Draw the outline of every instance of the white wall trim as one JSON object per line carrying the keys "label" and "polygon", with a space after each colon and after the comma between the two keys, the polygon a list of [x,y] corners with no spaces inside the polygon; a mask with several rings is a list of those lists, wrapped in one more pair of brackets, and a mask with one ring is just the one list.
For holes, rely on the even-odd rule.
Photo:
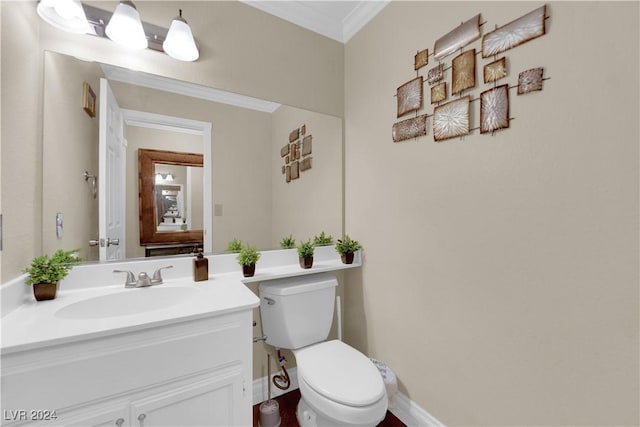
{"label": "white wall trim", "polygon": [[[266,375],[264,377],[253,380],[253,406],[268,399],[268,390],[267,386],[268,382]],[[276,387],[272,384],[271,388],[272,398],[274,398],[294,390],[298,389],[297,368],[294,367],[287,370],[291,381],[290,388],[286,390],[282,390]]]}
{"label": "white wall trim", "polygon": [[201,85],[137,71],[130,70],[119,67],[101,63],[101,67],[107,79],[177,94],[206,100],[234,106],[263,112],[272,113],[279,108],[281,104],[252,97],[229,92]]}
{"label": "white wall trim", "polygon": [[395,397],[395,407],[389,411],[408,426],[433,427],[444,427],[446,426],[404,394],[400,392],[398,392]]}
{"label": "white wall trim", "polygon": [[355,8],[343,19],[342,28],[343,35],[342,42],[346,43],[356,34],[385,7],[390,3],[390,0],[383,0],[377,1],[361,1],[356,8]]}
{"label": "white wall trim", "polygon": [[[399,392],[395,395],[395,403],[394,407],[388,410],[409,427],[415,426],[426,427],[444,427],[446,426],[403,393]],[[253,406],[267,400],[267,376],[253,380]],[[299,388],[297,374],[297,370],[295,367],[288,370],[291,381],[291,385],[289,389],[285,391],[279,389],[272,385],[271,389],[272,399]]]}

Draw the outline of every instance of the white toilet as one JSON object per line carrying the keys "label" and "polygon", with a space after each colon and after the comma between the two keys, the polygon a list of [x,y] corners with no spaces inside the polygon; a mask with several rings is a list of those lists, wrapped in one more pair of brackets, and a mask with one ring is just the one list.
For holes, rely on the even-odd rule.
{"label": "white toilet", "polygon": [[296,359],[298,380],[301,397],[297,409],[297,419],[301,426],[375,426],[384,419],[388,404],[384,383],[378,370],[368,357],[340,341],[336,340],[325,342],[333,320],[335,289],[337,281],[333,275],[326,273],[262,282],[259,287],[260,305],[263,332],[267,337],[266,342],[274,347],[292,350]]}

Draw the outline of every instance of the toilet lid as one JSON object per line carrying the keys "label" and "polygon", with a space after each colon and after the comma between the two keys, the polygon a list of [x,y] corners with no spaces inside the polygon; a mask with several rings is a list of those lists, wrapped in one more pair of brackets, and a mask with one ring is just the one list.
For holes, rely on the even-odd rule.
{"label": "toilet lid", "polygon": [[383,397],[385,393],[384,385],[380,373],[371,360],[358,351],[340,341],[334,340],[306,347],[295,351],[298,376],[302,378],[313,390],[327,398],[339,403],[352,406],[365,406],[370,405]]}

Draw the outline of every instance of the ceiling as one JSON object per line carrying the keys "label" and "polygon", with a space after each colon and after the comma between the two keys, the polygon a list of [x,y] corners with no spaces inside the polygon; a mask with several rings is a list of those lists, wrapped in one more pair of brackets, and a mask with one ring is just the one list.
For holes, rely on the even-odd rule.
{"label": "ceiling", "polygon": [[333,0],[316,1],[310,0],[239,0],[246,4],[310,30],[345,44],[352,37],[388,4],[390,0],[337,1]]}

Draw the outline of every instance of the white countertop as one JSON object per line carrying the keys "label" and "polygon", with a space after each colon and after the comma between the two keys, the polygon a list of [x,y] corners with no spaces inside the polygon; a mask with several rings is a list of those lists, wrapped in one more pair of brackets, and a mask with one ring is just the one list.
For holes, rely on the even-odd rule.
{"label": "white countertop", "polygon": [[[5,354],[37,348],[129,332],[168,324],[224,314],[257,307],[259,303],[259,298],[240,281],[242,274],[229,274],[212,276],[208,281],[194,282],[191,278],[167,280],[162,284],[146,288],[137,288],[125,289],[123,285],[111,286],[90,289],[59,291],[55,299],[47,301],[28,301],[2,319],[2,353]],[[98,297],[123,292],[148,292],[151,299],[154,292],[161,288],[192,288],[179,303],[142,313],[93,318],[75,318],[61,317],[59,311],[72,304]]]}

